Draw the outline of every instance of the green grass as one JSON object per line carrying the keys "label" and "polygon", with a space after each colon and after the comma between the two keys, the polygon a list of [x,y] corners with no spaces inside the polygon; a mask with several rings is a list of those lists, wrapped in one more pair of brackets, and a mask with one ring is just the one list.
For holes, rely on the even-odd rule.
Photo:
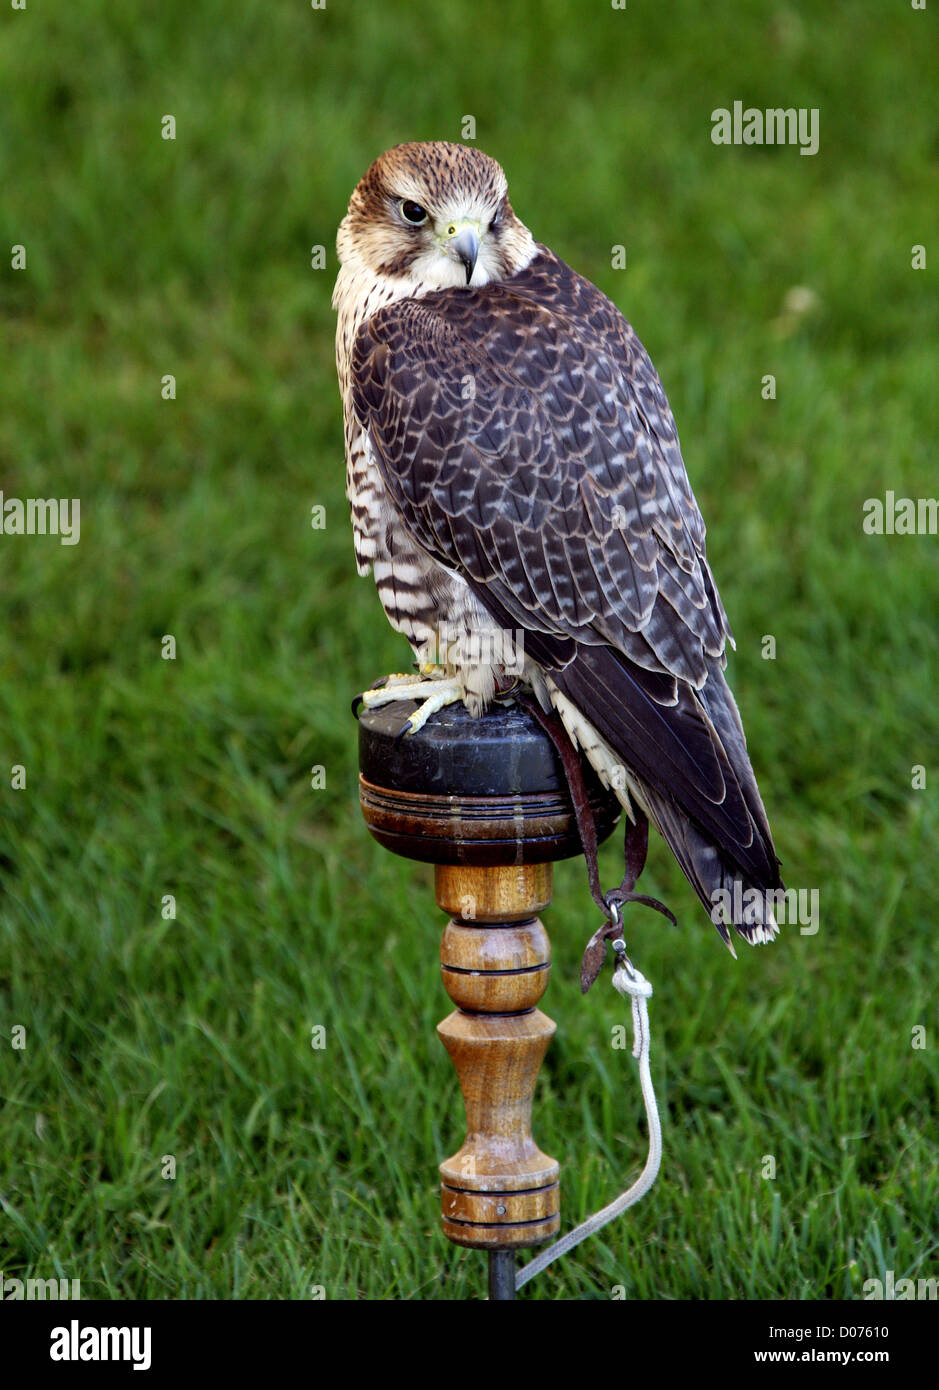
{"label": "green grass", "polygon": [[[0,485],[7,496],[81,497],[81,544],[0,536],[0,1095],[0,1268],[9,1276],[81,1278],[83,1297],[304,1298],[315,1283],[331,1298],[466,1298],[484,1290],[482,1260],[449,1247],[439,1233],[436,1166],[462,1139],[459,1091],[433,1025],[448,1010],[436,963],[440,927],[428,869],[392,858],[369,839],[358,813],[352,693],[408,658],[354,567],[343,489],[341,420],[332,359],[334,234],[352,187],[374,155],[402,138],[459,138],[463,115],[477,118],[477,143],[505,164],[516,209],[540,238],[614,297],[648,346],[671,399],[738,649],[729,666],[788,882],[820,892],[821,930],[730,960],[663,845],[654,843],[643,885],[677,910],[679,931],[642,912],[629,928],[632,954],[653,983],[653,1065],[665,1122],[664,1173],[640,1207],[526,1288],[526,1297],[741,1298],[854,1296],[865,1278],[937,1274],[936,764],[937,538],[863,536],[860,506],[871,495],[934,495],[937,415],[935,11],[868,3],[702,6],[457,3],[277,5],[87,3],[0,12],[0,246],[26,245],[27,270],[3,269]],[[545,1006],[559,1025],[536,1095],[536,1138],[562,1161],[565,1225],[611,1199],[641,1167],[646,1145],[633,1062],[609,1043],[623,1006],[604,982],[581,1002],[578,957],[596,922],[580,862],[560,866],[549,914],[556,963]],[[709,113],[732,102],[819,107],[821,150],[714,147]],[[792,287],[811,288],[815,307],[799,317],[782,310]],[[927,243],[929,269],[911,270],[913,244]],[[613,846],[603,851],[604,880],[619,880]],[[309,269],[313,245],[327,246],[327,271]],[[763,374],[777,376],[777,401],[760,399]],[[627,246],[627,270],[611,270],[610,247]],[[177,117],[176,142],[159,138],[165,113]],[[176,636],[177,660],[160,659],[163,634]],[[326,530],[308,526],[315,503],[327,506]],[[927,788],[912,790],[912,765],[927,765]],[[9,787],[12,765],[26,765],[26,789]],[[312,765],[326,767],[326,789],[310,790]],[[761,659],[763,634],[776,636],[776,661]],[[176,401],[160,397],[165,374],[177,377]]]}

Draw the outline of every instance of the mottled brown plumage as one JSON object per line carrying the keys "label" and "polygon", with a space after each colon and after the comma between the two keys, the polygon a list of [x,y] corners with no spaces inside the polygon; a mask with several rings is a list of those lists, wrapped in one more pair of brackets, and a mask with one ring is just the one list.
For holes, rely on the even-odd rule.
{"label": "mottled brown plumage", "polygon": [[[705,557],[705,528],[686,476],[673,419],[660,380],[632,328],[608,299],[546,248],[534,244],[509,207],[500,168],[484,155],[458,146],[404,146],[379,160],[356,190],[341,235],[371,287],[369,303],[343,326],[341,272],[339,358],[351,458],[350,491],[360,564],[374,562],[383,605],[420,654],[439,627],[524,632],[527,677],[544,702],[552,702],[603,778],[642,807],[663,834],[709,912],[717,889],[780,887],[778,866],[734,700],[723,676],[729,627]],[[489,210],[495,224],[484,274],[466,285],[447,267],[441,288],[434,286],[429,248],[392,224],[396,198],[419,198],[451,219],[457,204]],[[500,670],[461,668],[470,708],[485,706]],[[776,931],[771,914],[757,913],[755,921],[732,923],[748,940],[768,940]],[[378,304],[375,285],[385,285],[387,303]]]}

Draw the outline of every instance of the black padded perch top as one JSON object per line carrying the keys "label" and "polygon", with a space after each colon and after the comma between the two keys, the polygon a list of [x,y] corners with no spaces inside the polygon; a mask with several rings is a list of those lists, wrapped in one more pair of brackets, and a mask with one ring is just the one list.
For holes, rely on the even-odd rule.
{"label": "black padded perch top", "polygon": [[[396,738],[404,723],[418,707],[413,701],[397,701],[372,710],[362,709],[359,719],[360,797],[364,817],[372,834],[384,847],[411,859],[444,864],[507,865],[551,862],[583,852],[564,772],[552,742],[529,712],[518,705],[494,706],[480,718],[472,718],[461,702],[438,711],[417,734]],[[600,841],[611,834],[621,810],[618,802],[588,768],[587,783]]]}

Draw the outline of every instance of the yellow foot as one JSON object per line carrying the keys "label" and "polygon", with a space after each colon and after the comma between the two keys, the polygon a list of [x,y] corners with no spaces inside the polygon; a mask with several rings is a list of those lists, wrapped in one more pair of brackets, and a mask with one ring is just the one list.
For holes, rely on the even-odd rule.
{"label": "yellow foot", "polygon": [[430,716],[446,706],[462,699],[464,694],[464,686],[458,678],[444,676],[442,667],[424,665],[420,668],[422,673],[441,672],[428,679],[420,679],[413,676],[391,675],[382,683],[363,692],[360,701],[368,710],[394,701],[413,700],[421,702],[420,706],[405,724],[397,736],[412,735],[422,728]]}

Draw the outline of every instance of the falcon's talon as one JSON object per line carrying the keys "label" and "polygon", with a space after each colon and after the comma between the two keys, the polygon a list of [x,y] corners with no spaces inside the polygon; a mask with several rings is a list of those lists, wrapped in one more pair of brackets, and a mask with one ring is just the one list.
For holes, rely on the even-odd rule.
{"label": "falcon's talon", "polygon": [[405,736],[412,736],[421,729],[431,715],[448,705],[463,700],[465,693],[463,681],[455,677],[443,677],[421,680],[410,677],[391,676],[386,679],[386,683],[379,687],[373,687],[363,693],[361,700],[367,709],[373,709],[385,704],[403,701],[414,701],[418,703],[418,707],[395,737],[395,741]]}
{"label": "falcon's talon", "polygon": [[507,705],[516,703],[516,698],[524,683],[518,676],[501,688],[497,679],[496,684],[496,689],[492,699],[494,704]]}

